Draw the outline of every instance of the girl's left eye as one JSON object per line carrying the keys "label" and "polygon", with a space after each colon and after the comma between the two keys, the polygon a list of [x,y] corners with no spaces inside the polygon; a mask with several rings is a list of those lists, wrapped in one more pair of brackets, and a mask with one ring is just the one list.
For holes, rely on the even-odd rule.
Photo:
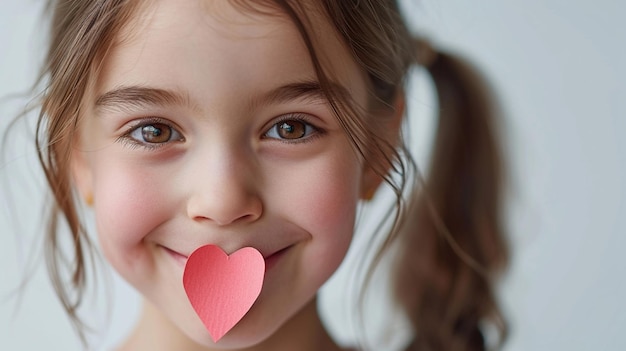
{"label": "girl's left eye", "polygon": [[174,141],[183,141],[184,139],[182,135],[174,128],[168,124],[160,121],[147,121],[131,128],[129,132],[121,137],[134,144],[141,146],[150,146],[148,147],[162,146],[167,143]]}
{"label": "girl's left eye", "polygon": [[312,125],[303,120],[295,118],[291,118],[289,119],[285,119],[273,125],[264,135],[265,137],[275,139],[286,141],[294,141],[292,142],[302,141],[312,136],[316,133],[320,132],[320,130]]}

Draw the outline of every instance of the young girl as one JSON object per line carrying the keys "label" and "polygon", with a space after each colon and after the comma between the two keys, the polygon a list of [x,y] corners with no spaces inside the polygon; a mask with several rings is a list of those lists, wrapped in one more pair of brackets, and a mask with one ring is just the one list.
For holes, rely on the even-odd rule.
{"label": "young girl", "polygon": [[[106,259],[145,299],[137,326],[118,350],[340,350],[320,321],[316,307],[316,293],[342,262],[352,239],[358,202],[370,200],[382,183],[392,188],[397,198],[392,227],[379,253],[386,251],[394,239],[400,241],[393,272],[397,301],[411,322],[415,332],[406,350],[485,350],[484,328],[494,325],[503,337],[506,328],[494,297],[492,280],[507,258],[500,218],[501,162],[487,95],[475,73],[458,59],[435,51],[423,41],[412,38],[394,1],[286,1],[180,1],[77,0],[51,2],[52,22],[51,43],[42,77],[48,84],[42,96],[37,148],[55,202],[46,239],[47,264],[58,295],[81,336],[85,330],[77,314],[87,280],[85,268],[92,247],[78,213],[81,206],[89,206],[95,215],[99,245]],[[258,249],[266,263],[262,291],[247,314],[218,341],[214,342],[190,303],[182,283],[186,262],[193,251],[210,243],[231,254],[246,246]],[[413,63],[423,64],[434,78],[441,112],[428,179],[420,182],[411,156],[403,143],[405,107],[404,82]],[[66,222],[74,248],[69,258],[60,250],[60,222]],[[72,286],[63,285],[64,273],[72,276]]]}

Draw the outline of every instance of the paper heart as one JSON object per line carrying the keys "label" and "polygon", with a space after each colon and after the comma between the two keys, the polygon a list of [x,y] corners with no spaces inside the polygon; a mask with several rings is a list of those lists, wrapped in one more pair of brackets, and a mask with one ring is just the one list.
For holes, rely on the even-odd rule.
{"label": "paper heart", "polygon": [[207,245],[197,249],[188,257],[183,276],[183,284],[191,304],[208,331],[214,342],[218,341],[242,319],[252,306],[261,292],[265,271],[265,261],[261,253],[252,247],[245,247],[233,253],[229,256],[219,247],[214,245]]}

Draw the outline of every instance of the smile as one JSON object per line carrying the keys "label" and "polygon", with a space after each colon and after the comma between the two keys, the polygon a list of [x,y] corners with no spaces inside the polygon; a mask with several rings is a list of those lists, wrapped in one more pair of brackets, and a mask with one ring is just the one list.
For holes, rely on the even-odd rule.
{"label": "smile", "polygon": [[277,263],[285,254],[292,246],[289,246],[276,252],[267,257],[265,257],[265,271],[267,272],[273,267],[277,264]]}
{"label": "smile", "polygon": [[164,246],[159,245],[161,248],[165,250],[167,254],[168,254],[183,267],[185,266],[188,257],[184,255],[170,249]]}
{"label": "smile", "polygon": [[[266,272],[273,268],[277,263],[286,253],[293,245],[290,245],[271,254],[267,256],[264,256],[265,262],[265,270]],[[184,267],[186,264],[188,256],[184,255],[165,246],[159,245],[162,249],[180,265]]]}

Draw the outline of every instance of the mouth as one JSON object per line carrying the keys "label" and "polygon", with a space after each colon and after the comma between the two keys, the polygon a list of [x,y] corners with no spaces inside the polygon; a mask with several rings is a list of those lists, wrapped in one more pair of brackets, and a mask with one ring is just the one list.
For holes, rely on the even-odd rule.
{"label": "mouth", "polygon": [[273,268],[277,263],[285,254],[291,247],[292,246],[288,246],[266,257],[265,258],[265,270],[266,272]]}
{"label": "mouth", "polygon": [[[268,255],[264,255],[265,265],[265,270],[266,272],[275,266],[278,262],[286,253],[293,245],[290,245],[273,253]],[[185,266],[188,258],[189,257],[185,255],[161,245],[159,245],[163,250],[179,264],[183,267]]]}
{"label": "mouth", "polygon": [[170,249],[164,246],[160,246],[161,248],[165,250],[167,254],[168,254],[176,261],[181,265],[184,267],[186,265],[187,259],[188,257],[184,255]]}

